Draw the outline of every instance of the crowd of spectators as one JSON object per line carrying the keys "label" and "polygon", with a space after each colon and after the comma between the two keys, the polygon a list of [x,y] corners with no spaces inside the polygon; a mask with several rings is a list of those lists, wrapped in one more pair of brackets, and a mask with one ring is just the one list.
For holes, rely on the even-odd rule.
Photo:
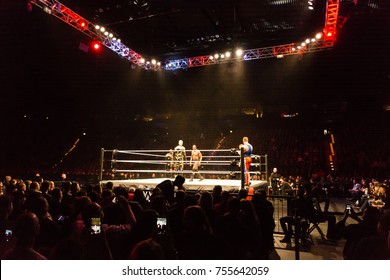
{"label": "crowd of spectators", "polygon": [[[8,259],[268,259],[273,249],[273,234],[274,224],[272,203],[265,199],[265,193],[256,193],[251,201],[236,197],[216,186],[213,192],[206,192],[191,194],[181,188],[185,178],[177,176],[183,180],[164,181],[156,187],[147,200],[142,189],[133,188],[127,189],[120,187],[113,188],[113,184],[107,183],[102,190],[100,185],[81,188],[77,182],[65,181],[59,185],[50,181],[23,181],[7,177],[0,198],[1,230],[8,234],[1,237],[1,259]],[[160,218],[167,219],[161,226],[158,222]],[[179,186],[178,192],[172,191]]]}
{"label": "crowd of spectators", "polygon": [[[113,183],[109,182],[104,186],[98,185],[89,185],[82,188],[78,182],[66,181],[56,182],[44,180],[36,181],[13,179],[7,175],[1,187],[0,204],[0,230],[6,234],[0,236],[1,259],[184,259],[268,259],[275,255],[274,240],[274,230],[275,226],[273,201],[267,199],[265,191],[258,191],[249,200],[246,191],[242,190],[237,196],[225,191],[219,186],[215,186],[212,192],[205,191],[197,193],[186,192],[183,186],[184,178],[178,175],[175,180],[164,180],[152,190],[151,196],[146,196],[143,190],[139,188],[114,187]],[[348,217],[359,219],[355,211],[347,213],[335,227],[335,217],[328,221],[328,237],[334,239],[343,237],[348,239],[344,254],[346,259],[365,258],[364,253],[369,249],[362,240],[365,240],[375,248],[381,248],[378,253],[370,252],[370,258],[389,258],[389,250],[384,250],[390,228],[389,215],[384,211],[386,204],[382,207],[368,206],[363,211],[363,222],[359,223],[366,230],[353,229],[344,223]],[[313,190],[321,184],[314,180],[311,184],[298,184],[302,193],[313,192],[305,198],[313,203],[315,198],[321,198]],[[323,216],[328,215],[326,210],[316,209]],[[374,211],[376,215],[369,215]]]}

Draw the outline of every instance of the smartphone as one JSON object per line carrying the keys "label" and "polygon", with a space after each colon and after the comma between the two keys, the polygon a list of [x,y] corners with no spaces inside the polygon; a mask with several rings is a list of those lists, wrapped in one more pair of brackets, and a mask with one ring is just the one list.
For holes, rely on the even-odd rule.
{"label": "smartphone", "polygon": [[346,208],[345,208],[347,213],[350,214],[352,214],[352,209],[351,204],[346,204]]}
{"label": "smartphone", "polygon": [[162,234],[166,234],[167,230],[167,218],[165,217],[158,217],[157,220],[157,234],[164,235]]}
{"label": "smartphone", "polygon": [[11,229],[5,229],[5,238],[8,243],[11,239],[12,237],[12,235],[13,233]]}
{"label": "smartphone", "polygon": [[96,235],[96,234],[100,234],[101,232],[101,222],[100,218],[91,218],[91,234]]}

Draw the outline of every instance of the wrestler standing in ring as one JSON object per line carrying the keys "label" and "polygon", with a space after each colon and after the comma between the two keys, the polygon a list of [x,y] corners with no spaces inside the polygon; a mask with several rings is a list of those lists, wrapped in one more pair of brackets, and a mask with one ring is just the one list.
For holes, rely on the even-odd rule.
{"label": "wrestler standing in ring", "polygon": [[184,146],[183,145],[183,140],[179,140],[178,144],[174,149],[173,155],[174,161],[175,170],[178,171],[183,171],[186,157],[186,151]]}
{"label": "wrestler standing in ring", "polygon": [[203,178],[199,171],[199,168],[201,164],[202,158],[202,153],[197,149],[196,145],[193,145],[190,160],[190,166],[194,166],[192,168],[192,172],[191,176],[190,181],[193,181],[195,174],[198,174],[200,181],[204,179]]}
{"label": "wrestler standing in ring", "polygon": [[167,162],[166,165],[166,171],[170,171],[170,173],[168,173],[170,177],[173,177],[173,173],[172,172],[174,168],[173,159],[173,151],[171,148],[170,151],[165,155],[166,161]]}
{"label": "wrestler standing in ring", "polygon": [[245,185],[248,186],[250,185],[250,176],[249,172],[251,163],[252,163],[252,159],[251,156],[253,151],[253,147],[250,143],[249,145],[249,141],[248,137],[243,137],[243,143],[239,145],[240,150],[241,152],[241,147],[243,147],[244,153],[243,155],[244,157],[245,171],[244,169],[245,177]]}

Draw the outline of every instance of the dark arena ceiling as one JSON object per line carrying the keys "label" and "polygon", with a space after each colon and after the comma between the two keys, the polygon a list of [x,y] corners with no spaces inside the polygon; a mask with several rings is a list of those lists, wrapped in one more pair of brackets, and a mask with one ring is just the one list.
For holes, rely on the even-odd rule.
{"label": "dark arena ceiling", "polygon": [[[163,58],[204,55],[223,48],[231,48],[240,47],[244,49],[256,48],[287,43],[303,39],[307,36],[322,30],[324,25],[326,6],[326,0],[312,0],[313,9],[309,9],[309,0],[85,0],[79,1],[65,0],[61,2],[91,22],[95,23],[110,29],[128,46],[142,55],[151,55]],[[351,8],[357,6],[357,0],[343,0],[341,6],[340,13],[349,13]],[[373,8],[379,8],[381,0],[370,1],[358,0],[366,5],[371,4]]]}

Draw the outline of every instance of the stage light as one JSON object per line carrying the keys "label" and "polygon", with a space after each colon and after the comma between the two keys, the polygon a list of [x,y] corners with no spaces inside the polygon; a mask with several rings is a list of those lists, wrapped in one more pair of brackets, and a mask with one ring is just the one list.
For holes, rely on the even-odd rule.
{"label": "stage light", "polygon": [[161,66],[161,62],[157,62],[157,66]]}
{"label": "stage light", "polygon": [[92,47],[93,51],[94,51],[96,52],[101,50],[101,45],[100,43],[95,41],[96,42],[92,42]]}
{"label": "stage light", "polygon": [[121,39],[117,39],[117,40],[120,44],[121,40]]}
{"label": "stage light", "polygon": [[293,46],[292,51],[296,51],[296,50]]}
{"label": "stage light", "polygon": [[85,21],[81,21],[79,24],[79,26],[82,28],[80,29],[84,29],[88,26],[87,25]]}
{"label": "stage light", "polygon": [[225,55],[228,59],[231,55],[231,53],[230,52],[226,52]]}
{"label": "stage light", "polygon": [[108,34],[107,30],[106,32],[105,30],[104,35],[107,36]]}
{"label": "stage light", "polygon": [[305,45],[307,44],[303,42],[301,45],[303,47],[307,46]]}
{"label": "stage light", "polygon": [[315,37],[317,39],[321,39],[322,37],[322,33],[317,33]]}
{"label": "stage light", "polygon": [[110,38],[113,38],[113,34],[111,32],[109,35]]}
{"label": "stage light", "polygon": [[215,58],[213,56],[209,56],[209,59],[212,60]]}
{"label": "stage light", "polygon": [[333,33],[329,31],[329,33],[328,31],[326,35],[328,36],[326,37],[332,37],[333,35]]}
{"label": "stage light", "polygon": [[311,42],[315,42],[316,40],[317,39],[313,38],[312,37]]}
{"label": "stage light", "polygon": [[241,49],[237,49],[235,53],[237,57],[241,57],[243,54],[243,50]]}
{"label": "stage light", "polygon": [[152,59],[151,62],[153,65],[156,65],[157,61],[154,59]]}
{"label": "stage light", "polygon": [[313,10],[314,10],[313,4],[313,0],[309,0],[308,3],[309,4],[308,9]]}
{"label": "stage light", "polygon": [[216,59],[220,58],[219,57],[219,54],[215,54],[214,57]]}
{"label": "stage light", "polygon": [[100,28],[100,26],[99,25],[95,25],[95,29],[99,30]]}
{"label": "stage light", "polygon": [[305,41],[308,45],[310,43],[310,39],[306,39]]}
{"label": "stage light", "polygon": [[221,57],[222,59],[226,57],[225,56],[224,54],[221,54]]}
{"label": "stage light", "polygon": [[44,12],[45,12],[49,14],[52,14],[52,10],[48,7],[46,6],[43,8]]}
{"label": "stage light", "polygon": [[105,28],[104,27],[100,27],[100,31],[103,32],[105,32]]}
{"label": "stage light", "polygon": [[142,58],[138,61],[142,64],[146,63],[145,62],[145,59],[143,58]]}

